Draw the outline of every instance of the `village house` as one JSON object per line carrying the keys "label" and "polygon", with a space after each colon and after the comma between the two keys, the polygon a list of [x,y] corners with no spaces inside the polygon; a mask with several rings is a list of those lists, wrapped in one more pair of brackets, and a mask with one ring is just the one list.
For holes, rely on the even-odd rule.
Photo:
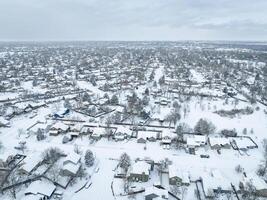
{"label": "village house", "polygon": [[36,197],[36,199],[40,199],[44,198],[49,199],[51,198],[56,189],[56,186],[52,183],[49,181],[42,179],[41,180],[37,180],[31,183],[28,187],[24,193],[26,196],[31,195],[37,196]]}
{"label": "village house", "polygon": [[113,137],[115,141],[121,141],[127,138],[131,138],[132,134],[132,132],[129,128],[121,126],[119,126],[116,131]]}
{"label": "village house", "polygon": [[256,174],[252,172],[253,173],[246,174],[246,176],[243,176],[243,178],[241,182],[240,183],[240,188],[243,188],[244,190],[244,186],[248,183],[252,184],[255,188],[256,190],[256,194],[261,197],[267,197],[267,185],[265,181]]}
{"label": "village house", "polygon": [[167,200],[169,196],[168,191],[165,189],[160,188],[153,186],[145,188],[145,200],[156,200],[160,199],[164,200],[165,199]]}
{"label": "village house", "polygon": [[195,147],[205,146],[207,142],[207,140],[206,136],[198,135],[190,135],[192,136],[188,136],[186,139],[186,143],[188,148],[197,148]]}
{"label": "village house", "polygon": [[73,140],[75,138],[79,138],[77,137],[81,134],[79,132],[75,132],[71,131],[72,132],[68,132],[67,134],[70,138],[70,140]]}
{"label": "village house", "polygon": [[91,134],[91,138],[97,140],[98,140],[105,136],[106,135],[106,131],[105,128],[97,127],[93,129],[93,133]]}
{"label": "village house", "polygon": [[20,170],[21,173],[26,174],[31,174],[38,166],[42,161],[43,160],[41,154],[39,153],[35,153],[31,154],[25,157],[23,161],[22,160],[22,165],[19,170]]}
{"label": "village house", "polygon": [[56,122],[56,123],[52,125],[49,131],[49,134],[53,136],[57,136],[58,134],[65,133],[68,131],[69,131],[70,127],[62,122]]}
{"label": "village house", "polygon": [[81,158],[81,156],[73,152],[71,154],[70,152],[66,158],[65,158],[63,162],[63,166],[61,170],[61,174],[64,176],[75,176],[80,168],[81,166],[81,162],[80,164]]}
{"label": "village house", "polygon": [[158,139],[159,135],[159,133],[158,132],[146,131],[138,131],[137,139],[137,143],[146,143],[146,141],[154,142]]}
{"label": "village house", "polygon": [[78,132],[78,134],[81,130],[83,126],[83,124],[78,123],[72,126],[70,126],[70,131],[73,132]]}
{"label": "village house", "polygon": [[83,135],[87,135],[93,133],[93,132],[92,128],[84,126],[83,126],[80,131],[80,134]]}
{"label": "village house", "polygon": [[117,141],[123,141],[126,137],[123,133],[119,132],[116,132],[113,137],[114,140]]}
{"label": "village house", "polygon": [[137,162],[136,162],[130,167],[128,175],[128,180],[133,181],[139,182],[138,181],[146,182],[150,179],[149,178],[151,167],[151,165],[143,161],[139,161]]}
{"label": "village house", "polygon": [[162,98],[160,101],[160,105],[165,106],[166,106],[171,102],[165,98]]}
{"label": "village house", "polygon": [[201,177],[203,190],[206,198],[210,198],[214,197],[216,193],[230,193],[232,192],[232,188],[231,183],[218,169],[214,169],[209,172],[206,172],[202,173]]}
{"label": "village house", "polygon": [[170,185],[186,185],[186,186],[190,185],[189,173],[185,171],[183,171],[172,165],[170,165],[169,168],[169,181]]}
{"label": "village house", "polygon": [[211,149],[222,149],[220,148],[230,149],[231,147],[231,146],[230,142],[228,138],[216,137],[209,137],[209,142]]}
{"label": "village house", "polygon": [[177,135],[172,132],[168,130],[163,130],[161,134],[161,140],[162,138],[161,143],[161,144],[166,145],[164,144],[169,145],[170,145],[172,141],[172,138],[173,140],[176,136]]}
{"label": "village house", "polygon": [[231,138],[231,140],[233,144],[235,147],[236,148],[240,150],[246,151],[250,149],[257,148],[257,145],[253,142],[251,138],[247,137],[233,137],[235,138]]}

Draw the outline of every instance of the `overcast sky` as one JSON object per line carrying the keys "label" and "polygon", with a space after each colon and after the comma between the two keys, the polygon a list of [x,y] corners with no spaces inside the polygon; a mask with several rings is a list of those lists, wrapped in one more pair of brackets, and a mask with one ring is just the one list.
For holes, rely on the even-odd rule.
{"label": "overcast sky", "polygon": [[0,40],[263,40],[267,41],[267,0],[0,0]]}

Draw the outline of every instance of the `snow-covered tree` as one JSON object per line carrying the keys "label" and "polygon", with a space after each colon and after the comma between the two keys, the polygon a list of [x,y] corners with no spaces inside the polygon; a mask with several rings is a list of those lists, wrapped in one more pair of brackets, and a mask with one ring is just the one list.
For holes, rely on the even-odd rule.
{"label": "snow-covered tree", "polygon": [[69,100],[67,99],[65,99],[64,103],[64,107],[68,109],[72,108],[71,107],[71,104]]}
{"label": "snow-covered tree", "polygon": [[24,154],[26,147],[27,149],[26,142],[26,141],[23,141],[19,142],[19,148]]}
{"label": "snow-covered tree", "polygon": [[84,158],[86,166],[90,167],[94,164],[94,160],[95,160],[94,156],[91,150],[88,149],[85,154]]}
{"label": "snow-covered tree", "polygon": [[123,153],[120,157],[119,164],[119,166],[125,170],[126,171],[127,171],[131,164],[131,160],[128,154],[127,153]]}
{"label": "snow-covered tree", "polygon": [[145,90],[145,95],[149,95],[149,89],[147,87]]}
{"label": "snow-covered tree", "polygon": [[91,96],[86,92],[85,92],[82,97],[82,101],[86,101],[91,102]]}
{"label": "snow-covered tree", "polygon": [[163,85],[165,82],[165,76],[163,75],[159,80],[159,82],[158,80],[159,85]]}
{"label": "snow-covered tree", "polygon": [[194,130],[197,134],[208,135],[214,133],[215,129],[215,127],[212,122],[210,122],[205,119],[203,119],[201,118],[197,123],[194,128]]}
{"label": "snow-covered tree", "polygon": [[90,78],[90,80],[89,81],[93,84],[91,85],[96,86],[97,85],[96,80],[96,76],[93,74]]}
{"label": "snow-covered tree", "polygon": [[4,148],[3,144],[0,140],[0,151]]}
{"label": "snow-covered tree", "polygon": [[111,98],[110,103],[114,105],[118,104],[119,102],[119,101],[118,97],[114,94]]}
{"label": "snow-covered tree", "polygon": [[155,77],[155,70],[153,70],[150,75],[149,78],[150,81],[153,81]]}
{"label": "snow-covered tree", "polygon": [[45,135],[43,131],[39,128],[37,131],[36,136],[37,140],[40,141],[45,139]]}

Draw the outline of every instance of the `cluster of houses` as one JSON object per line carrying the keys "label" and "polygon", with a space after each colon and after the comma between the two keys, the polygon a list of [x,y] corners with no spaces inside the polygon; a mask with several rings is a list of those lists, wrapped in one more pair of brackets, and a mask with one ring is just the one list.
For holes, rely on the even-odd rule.
{"label": "cluster of houses", "polygon": [[[174,143],[177,136],[173,129],[166,128],[146,130],[135,130],[130,126],[126,126],[120,125],[107,127],[106,125],[101,126],[97,123],[91,122],[78,122],[70,120],[56,120],[51,124],[49,125],[45,123],[38,123],[32,126],[28,131],[35,133],[40,129],[44,132],[48,132],[49,135],[52,136],[64,135],[63,143],[69,142],[71,140],[80,136],[87,135],[94,140],[98,140],[105,137],[112,137],[116,141],[121,141],[126,140],[131,138],[135,138],[137,143],[144,144],[148,142],[154,142],[159,141],[162,146],[169,148]],[[183,145],[190,153],[194,154],[195,150],[202,147],[209,145],[212,150],[228,149],[232,148],[236,150],[240,150],[245,151],[258,147],[256,143],[248,136],[235,137],[215,136],[200,135],[190,134],[183,134]]]}
{"label": "cluster of houses", "polygon": [[[25,156],[17,155],[11,158],[9,158],[5,161],[1,160],[0,163],[0,187],[2,191],[14,187],[24,184],[28,184],[27,188],[24,192],[25,196],[32,196],[39,199],[50,199],[52,195],[61,197],[63,193],[56,189],[66,189],[70,183],[73,178],[77,177],[78,172],[82,165],[81,160],[81,156],[74,152],[71,152],[66,155],[62,157],[55,163],[48,165],[44,162],[44,156],[40,153],[36,152]],[[14,184],[12,183],[7,184],[6,180],[8,176],[13,176],[9,173],[16,173],[21,177],[21,181]],[[12,161],[14,162],[16,157],[18,161],[15,165],[11,165]]]}
{"label": "cluster of houses", "polygon": [[196,148],[203,147],[209,145],[211,149],[217,150],[224,149],[228,149],[232,148],[236,150],[239,150],[246,151],[250,149],[258,148],[257,144],[249,137],[243,137],[245,136],[237,137],[230,137],[212,136],[184,134],[184,140],[186,141],[186,145],[189,150],[190,153],[194,153]]}
{"label": "cluster of houses", "polygon": [[[49,167],[43,165],[44,157],[41,153],[36,152],[28,155],[23,159],[20,165],[19,171],[23,174],[28,175],[35,174],[42,175],[47,172],[49,171]],[[75,176],[81,166],[81,156],[75,153],[70,153],[65,157],[63,158],[58,161],[58,165],[61,167],[60,174],[60,175],[65,176]]]}
{"label": "cluster of houses", "polygon": [[[188,187],[193,185],[197,188],[198,192],[203,194],[207,198],[212,198],[220,194],[234,194],[241,197],[241,194],[247,184],[251,184],[255,187],[255,191],[257,195],[263,197],[267,197],[267,184],[264,180],[254,173],[250,173],[248,174],[244,173],[237,177],[239,178],[233,182],[231,178],[227,176],[221,171],[217,169],[206,169],[200,174],[196,175],[196,173],[191,174],[191,172],[180,168],[173,164],[167,165],[167,168],[163,169],[156,167],[160,165],[160,163],[153,162],[152,160],[140,161],[140,160],[134,162],[129,169],[126,176],[129,181],[136,185],[141,185],[133,192],[144,192],[145,199],[157,199],[158,197],[162,197],[162,199],[168,199],[168,195],[172,194],[170,189],[173,187]],[[160,182],[151,182],[152,178],[156,174],[159,176]],[[143,187],[142,184],[148,182],[150,182]],[[156,169],[158,173],[153,173]]]}

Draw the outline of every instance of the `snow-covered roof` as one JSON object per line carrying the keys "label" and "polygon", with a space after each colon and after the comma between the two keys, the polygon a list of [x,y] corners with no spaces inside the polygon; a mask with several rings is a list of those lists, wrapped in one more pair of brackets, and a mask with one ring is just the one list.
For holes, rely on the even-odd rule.
{"label": "snow-covered roof", "polygon": [[114,137],[116,139],[121,140],[125,139],[125,136],[121,134],[115,134]]}
{"label": "snow-covered roof", "polygon": [[176,137],[176,134],[172,132],[172,131],[168,129],[165,129],[163,130],[161,136],[162,134],[162,138],[168,137],[171,138],[171,139]]}
{"label": "snow-covered roof", "polygon": [[255,77],[251,76],[247,78],[247,83],[251,85],[255,82]]}
{"label": "snow-covered roof", "polygon": [[5,118],[0,116],[0,124],[7,125],[9,124],[9,121],[5,119]]}
{"label": "snow-covered roof", "polygon": [[73,153],[69,153],[67,157],[66,157],[64,162],[69,161],[75,164],[76,164],[80,161],[81,157],[81,156],[76,153],[72,152]]}
{"label": "snow-covered roof", "polygon": [[159,198],[153,198],[156,199],[160,199],[165,198],[163,199],[168,199],[168,192],[167,190],[158,188],[154,186],[149,187],[145,188],[145,196],[147,196],[153,194],[157,195]]}
{"label": "snow-covered roof", "polygon": [[147,163],[143,161],[138,161],[140,162],[136,162],[132,165],[130,173],[137,174],[143,174],[143,173],[147,175],[149,175],[150,165]]}
{"label": "snow-covered roof", "polygon": [[79,124],[75,124],[72,128],[71,126],[71,130],[75,130],[80,131],[82,129],[83,125],[84,124],[77,123]]}
{"label": "snow-covered roof", "polygon": [[225,145],[230,144],[230,142],[228,138],[216,137],[209,137],[209,141],[211,146],[220,145]]}
{"label": "snow-covered roof", "polygon": [[74,164],[69,162],[69,163],[64,164],[62,169],[65,170],[66,170],[72,173],[73,174],[77,174],[78,171],[80,167],[80,164]]}
{"label": "snow-covered roof", "polygon": [[37,132],[39,128],[42,129],[46,129],[47,125],[48,124],[43,123],[39,123],[37,124],[30,129],[31,131],[36,132]]}
{"label": "snow-covered roof", "polygon": [[246,183],[251,182],[254,187],[258,190],[267,189],[267,185],[265,181],[253,172],[245,175],[247,175],[247,177],[244,177],[244,182]]}
{"label": "snow-covered roof", "polygon": [[200,146],[201,144],[205,144],[206,142],[206,136],[198,135],[194,135],[191,137],[187,137],[187,145],[192,146]]}
{"label": "snow-covered roof", "polygon": [[244,137],[236,137],[232,140],[234,140],[236,144],[239,149],[246,149],[250,147],[255,146],[253,142],[248,138]]}
{"label": "snow-covered roof", "polygon": [[21,170],[22,169],[27,172],[29,173],[30,172],[36,167],[39,162],[41,162],[41,157],[40,153],[33,153],[35,154],[31,154],[26,157],[23,161],[23,165],[21,166]]}
{"label": "snow-covered roof", "polygon": [[65,131],[70,127],[61,122],[58,122],[56,123],[51,127],[55,129],[60,129],[64,131]]}
{"label": "snow-covered roof", "polygon": [[222,175],[221,171],[217,170],[219,169],[215,169],[209,172],[206,172],[201,175],[203,184],[203,188],[206,195],[210,194],[214,190],[220,189],[225,190],[231,190],[231,183],[226,177]]}
{"label": "snow-covered roof", "polygon": [[86,122],[88,123],[83,123],[83,127],[98,127],[99,124],[95,122]]}
{"label": "snow-covered roof", "polygon": [[97,136],[104,135],[106,134],[105,129],[106,128],[97,127],[93,129],[93,135],[99,135]]}
{"label": "snow-covered roof", "polygon": [[78,132],[68,132],[68,135],[75,136],[79,136],[80,133]]}
{"label": "snow-covered roof", "polygon": [[55,135],[58,134],[58,130],[49,130],[49,134],[51,135]]}
{"label": "snow-covered roof", "polygon": [[170,165],[169,168],[169,178],[177,177],[181,178],[183,183],[190,183],[189,174],[187,171],[184,171],[180,169],[176,169],[178,168],[172,165]]}
{"label": "snow-covered roof", "polygon": [[157,132],[147,131],[138,131],[138,136],[137,137],[138,139],[143,138],[143,139],[152,138],[152,137],[156,139],[158,134]]}
{"label": "snow-covered roof", "polygon": [[131,135],[132,131],[133,130],[131,130],[127,127],[121,126],[120,125],[117,129],[116,133],[120,133],[119,132],[124,134]]}
{"label": "snow-covered roof", "polygon": [[56,187],[55,185],[48,181],[41,180],[37,180],[37,181],[32,182],[28,187],[25,192],[25,194],[29,194],[28,193],[37,195],[38,194],[39,194],[50,197],[53,193],[55,191]]}

